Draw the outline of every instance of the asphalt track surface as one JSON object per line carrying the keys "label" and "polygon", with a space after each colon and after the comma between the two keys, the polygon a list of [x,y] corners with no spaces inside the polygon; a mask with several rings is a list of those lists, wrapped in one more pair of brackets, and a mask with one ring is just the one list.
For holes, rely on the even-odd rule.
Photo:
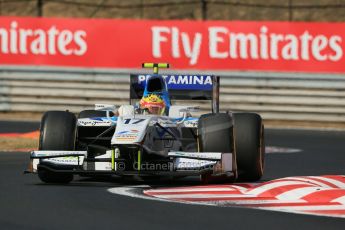
{"label": "asphalt track surface", "polygon": [[[0,157],[0,229],[134,229],[138,230],[145,229],[254,229],[345,229],[345,219],[276,212],[235,207],[219,207],[182,204],[140,199],[112,194],[107,191],[108,188],[136,185],[141,183],[125,180],[102,178],[95,179],[79,178],[67,186],[42,184],[35,175],[23,175],[23,171],[27,165],[29,158],[28,153],[9,153],[1,152]],[[289,176],[337,174],[345,174],[345,132],[341,132],[297,130],[266,130],[266,141],[267,145],[302,149],[302,152],[292,153],[267,154],[264,181]],[[40,126],[35,123],[0,122],[0,132],[11,132],[34,131]],[[153,187],[166,186],[176,186],[196,183],[187,181],[171,183],[167,180],[155,183],[150,183]]]}

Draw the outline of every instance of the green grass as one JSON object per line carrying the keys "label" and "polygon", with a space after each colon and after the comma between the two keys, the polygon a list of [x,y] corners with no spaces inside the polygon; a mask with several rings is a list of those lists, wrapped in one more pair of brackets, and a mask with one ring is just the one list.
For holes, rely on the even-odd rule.
{"label": "green grass", "polygon": [[34,150],[38,148],[38,141],[37,139],[25,138],[19,138],[5,137],[1,137],[0,140],[0,151],[10,151],[29,150]]}

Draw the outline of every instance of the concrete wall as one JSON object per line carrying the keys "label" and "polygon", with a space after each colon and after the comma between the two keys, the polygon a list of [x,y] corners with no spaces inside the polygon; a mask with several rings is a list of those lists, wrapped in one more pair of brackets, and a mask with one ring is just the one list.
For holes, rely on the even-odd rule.
{"label": "concrete wall", "polygon": [[[345,0],[240,0],[164,0],[67,0],[23,0],[19,1],[15,0],[0,0],[0,15],[25,16],[37,16],[39,13],[39,6],[41,5],[41,11],[43,16],[48,17],[67,17],[100,18],[134,18],[157,19],[201,19],[205,17],[210,20],[254,20],[307,21],[345,21]],[[202,1],[207,3],[204,12]]]}

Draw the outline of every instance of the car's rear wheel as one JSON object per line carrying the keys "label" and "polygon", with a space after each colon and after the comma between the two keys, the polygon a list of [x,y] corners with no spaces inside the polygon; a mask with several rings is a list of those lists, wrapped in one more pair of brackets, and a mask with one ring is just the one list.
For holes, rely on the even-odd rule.
{"label": "car's rear wheel", "polygon": [[[44,114],[41,121],[40,133],[39,146],[39,150],[65,150],[70,151],[75,150],[77,120],[74,114],[69,112],[59,111],[49,111]],[[68,183],[73,180],[73,175],[66,173],[58,173],[51,171],[47,170],[43,167],[38,167],[38,175],[40,179],[44,182],[49,183]],[[40,165],[50,164],[43,161]]]}
{"label": "car's rear wheel", "polygon": [[264,169],[265,150],[264,135],[264,128],[262,120],[259,114],[252,113],[233,113],[234,125],[234,135],[235,149],[237,161],[237,165],[239,173],[239,180],[246,181],[254,181],[258,180],[262,177]]}

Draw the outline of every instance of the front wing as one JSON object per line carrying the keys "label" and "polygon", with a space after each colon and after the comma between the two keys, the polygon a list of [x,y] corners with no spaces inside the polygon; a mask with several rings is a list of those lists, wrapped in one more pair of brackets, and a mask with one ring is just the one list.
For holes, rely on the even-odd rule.
{"label": "front wing", "polygon": [[124,160],[119,157],[114,150],[109,150],[106,154],[93,158],[87,158],[87,151],[32,151],[30,157],[30,165],[26,173],[35,173],[39,170],[47,170],[56,173],[67,173],[92,176],[101,175],[134,176],[170,176],[174,177],[183,176],[198,176],[202,175],[223,176],[230,177],[236,179],[237,175],[237,167],[234,153],[210,153],[188,152],[169,152],[168,156],[165,160],[161,160],[146,162],[137,161],[132,163],[137,165],[130,170],[126,170],[126,166]]}

